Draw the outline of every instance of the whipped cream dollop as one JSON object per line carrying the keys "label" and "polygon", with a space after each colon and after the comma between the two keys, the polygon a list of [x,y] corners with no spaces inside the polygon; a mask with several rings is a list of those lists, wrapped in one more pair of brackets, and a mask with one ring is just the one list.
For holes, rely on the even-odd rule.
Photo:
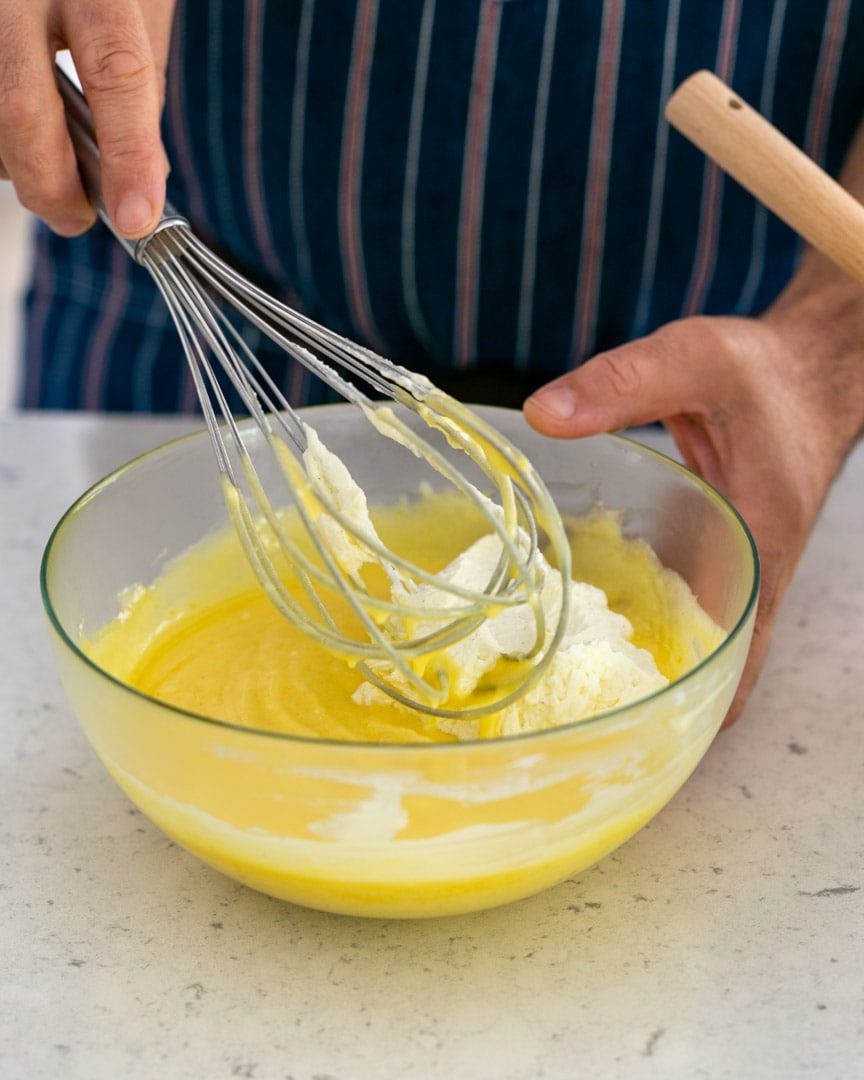
{"label": "whipped cream dollop", "polygon": [[[564,635],[544,673],[526,693],[494,715],[491,730],[498,735],[512,735],[573,722],[632,702],[666,686],[669,681],[660,673],[650,652],[632,645],[632,626],[627,618],[610,610],[603,590],[588,584],[571,581],[569,613]],[[442,652],[451,681],[451,696],[458,701],[468,701],[503,657],[523,655],[534,645],[536,630],[534,611],[525,602],[488,617],[477,630]],[[501,553],[501,540],[492,534],[480,538],[441,572],[442,582],[481,586],[493,572]],[[557,625],[564,584],[560,574],[537,553],[544,579],[541,600],[548,637]],[[462,739],[475,738],[491,729],[489,723],[472,718],[436,718],[436,725]],[[409,597],[412,607],[439,608],[458,603],[447,590],[421,584]],[[363,705],[393,705],[393,699],[368,681],[356,689],[353,700]],[[374,665],[397,689],[409,691],[399,672],[380,662]],[[428,631],[440,627],[442,619],[429,619]],[[419,634],[417,619],[412,621],[413,634]]]}
{"label": "whipped cream dollop", "polygon": [[[370,517],[366,495],[353,478],[342,460],[325,446],[314,428],[304,424],[307,445],[302,457],[304,469],[314,489],[330,501],[335,508],[359,531],[377,541],[378,537]],[[359,570],[374,559],[364,547],[330,514],[318,511],[315,524],[322,540],[341,567],[353,580],[358,581]]]}
{"label": "whipped cream dollop", "polygon": [[[650,653],[632,644],[633,629],[627,618],[610,610],[603,590],[588,584],[564,580],[538,550],[536,564],[547,642],[557,626],[564,588],[569,590],[569,612],[562,640],[542,675],[522,696],[493,715],[492,723],[474,718],[436,718],[438,727],[462,739],[476,738],[481,732],[508,735],[548,728],[575,721],[630,703],[668,685]],[[494,574],[502,554],[502,540],[491,532],[462,552],[437,575],[440,584],[407,581],[390,567],[391,599],[407,609],[404,619],[397,610],[383,626],[395,641],[421,637],[441,628],[451,620],[441,612],[456,611],[466,602],[451,591],[453,586],[483,590]],[[473,632],[434,655],[428,663],[447,668],[451,705],[467,704],[503,658],[523,656],[533,648],[537,634],[536,610],[526,601],[492,613]],[[341,460],[325,447],[313,429],[306,427],[307,447],[302,460],[310,481],[357,530],[378,541],[365,495]],[[333,516],[322,509],[316,523],[335,560],[355,581],[363,565],[382,562],[354,539]],[[371,706],[395,706],[393,698],[371,682],[363,682],[352,695],[356,703]],[[370,667],[396,689],[410,695],[410,688],[402,672],[383,660],[370,662]]]}

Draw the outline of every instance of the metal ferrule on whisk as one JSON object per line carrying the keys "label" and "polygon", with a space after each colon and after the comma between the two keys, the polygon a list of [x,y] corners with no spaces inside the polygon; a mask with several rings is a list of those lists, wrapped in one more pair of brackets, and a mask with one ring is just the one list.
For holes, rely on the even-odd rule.
{"label": "metal ferrule on whisk", "polygon": [[154,229],[145,237],[135,240],[130,240],[118,234],[108,213],[103,199],[100,166],[100,158],[92,116],[87,103],[72,77],[58,66],[56,70],[57,85],[66,111],[67,124],[76,154],[82,181],[90,201],[102,220],[133,259],[142,266],[145,252],[153,238],[167,229],[189,225],[188,220],[176,211],[171,204],[166,202],[162,216]]}

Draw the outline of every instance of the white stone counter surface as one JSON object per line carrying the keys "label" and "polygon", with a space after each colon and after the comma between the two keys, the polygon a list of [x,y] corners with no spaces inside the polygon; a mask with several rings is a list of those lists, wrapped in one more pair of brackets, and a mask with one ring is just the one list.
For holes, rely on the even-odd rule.
{"label": "white stone counter surface", "polygon": [[133,808],[96,759],[63,698],[51,661],[38,588],[38,564],[52,525],[78,494],[115,465],[193,425],[190,421],[47,415],[0,420],[0,1074],[1,1078],[337,1080],[509,1080],[595,1078],[847,1078],[864,1076],[864,449],[854,453],[830,498],[779,620],[772,655],[742,720],[716,742],[685,788],[653,822],[599,866],[541,895],[491,912],[424,922],[366,921],[305,910],[262,896],[220,875],[174,845]]}

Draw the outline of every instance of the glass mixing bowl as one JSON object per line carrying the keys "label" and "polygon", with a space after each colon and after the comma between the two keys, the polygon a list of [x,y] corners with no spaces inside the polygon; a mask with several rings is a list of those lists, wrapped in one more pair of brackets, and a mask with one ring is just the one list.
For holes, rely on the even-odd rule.
{"label": "glass mixing bowl", "polygon": [[[590,866],[630,837],[663,807],[689,776],[713,739],[730,704],[746,658],[758,594],[758,561],[753,541],[739,516],[714,490],[671,460],[621,437],[605,436],[572,442],[549,440],[531,431],[518,412],[490,408],[477,410],[530,455],[562,511],[579,515],[599,504],[621,512],[626,535],[645,538],[665,565],[680,574],[728,638],[699,666],[655,695],[596,718],[537,733],[482,742],[417,745],[378,745],[312,740],[241,728],[165,705],[119,682],[86,658],[79,643],[117,615],[119,593],[134,583],[151,583],[171,560],[227,520],[209,440],[204,432],[160,447],[110,474],[76,502],[57,525],[42,559],[42,589],[57,665],[70,702],[100,759],[135,804],[171,838],[223,872],[263,892],[314,908],[385,918],[433,916],[483,909],[532,894]],[[420,473],[349,405],[304,410],[328,447],[347,460],[374,506],[416,490]]]}

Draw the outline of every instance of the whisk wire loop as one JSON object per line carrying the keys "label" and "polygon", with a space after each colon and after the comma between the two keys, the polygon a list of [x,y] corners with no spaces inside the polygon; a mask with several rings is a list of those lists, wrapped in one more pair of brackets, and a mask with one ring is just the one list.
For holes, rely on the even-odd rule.
{"label": "whisk wire loop", "polygon": [[[354,662],[365,678],[397,701],[439,717],[456,718],[501,710],[524,694],[545,671],[566,625],[568,592],[564,589],[556,623],[548,628],[540,596],[538,508],[548,536],[560,523],[547,491],[522,455],[482,420],[421,377],[323,327],[267,294],[213,254],[186,226],[176,224],[157,233],[138,256],[162,290],[181,339],[223,480],[228,507],[254,573],[283,615],[324,646]],[[470,587],[447,581],[388,548],[336,505],[317,477],[299,464],[308,445],[304,426],[270,373],[251,349],[224,307],[224,303],[363,412],[379,432],[421,459],[478,508],[502,546],[498,561],[482,586]],[[534,637],[512,684],[503,681],[494,700],[448,708],[449,677],[433,655],[473,634],[491,614],[528,603],[534,622]],[[276,509],[232,411],[212,361],[226,376],[279,465],[292,507],[312,550],[305,551],[285,526],[284,512]],[[335,523],[370,562],[381,567],[392,582],[402,586],[398,600],[370,593],[356,571],[347,573],[321,535],[316,521],[322,513]],[[496,492],[497,502],[489,501],[438,448],[343,375],[343,371],[395,405],[407,407],[475,465]],[[322,588],[342,598],[364,635],[347,634],[322,596]],[[420,584],[439,589],[447,604],[415,606],[410,595]],[[422,633],[401,639],[387,630],[388,619],[422,620]],[[569,552],[563,530],[549,538],[562,572],[569,572]],[[300,584],[305,607],[288,588],[274,555]],[[432,664],[411,666],[426,656]]]}
{"label": "whisk wire loop", "polygon": [[[151,273],[166,302],[181,341],[215,455],[230,515],[255,575],[279,611],[305,633],[356,664],[366,679],[398,702],[441,718],[481,717],[509,706],[534,685],[549,665],[566,628],[570,593],[565,587],[551,626],[541,603],[545,577],[540,554],[538,525],[542,528],[562,578],[569,581],[570,552],[563,526],[547,489],[524,456],[479,417],[421,377],[326,328],[275,299],[229,266],[196,237],[185,219],[168,204],[153,233],[135,242],[116,236],[128,254]],[[343,398],[359,407],[375,430],[414,454],[470,501],[500,543],[501,553],[485,582],[471,588],[428,571],[385,547],[363,524],[342,511],[305,459],[310,448],[305,426],[235,324],[234,315],[244,319]],[[489,617],[525,603],[533,620],[534,641],[484,700],[452,701],[446,666],[434,654],[469,637]],[[95,127],[79,83],[68,68],[56,77],[84,186],[107,227],[114,230],[102,196],[100,163]],[[424,425],[470,460],[494,494],[494,500],[479,492],[452,460],[398,416],[392,406],[374,400],[362,389],[416,414]],[[264,449],[274,458],[293,516],[289,530],[287,510],[272,500],[256,457]],[[383,571],[399,594],[388,599],[368,589],[359,568],[367,562]],[[322,533],[336,528],[358,555],[358,567],[346,570]],[[225,379],[252,418],[253,430],[233,417]],[[361,631],[347,625],[326,601],[328,592],[341,601]],[[285,582],[283,570],[300,586],[293,592]],[[407,627],[417,620],[415,635]]]}

